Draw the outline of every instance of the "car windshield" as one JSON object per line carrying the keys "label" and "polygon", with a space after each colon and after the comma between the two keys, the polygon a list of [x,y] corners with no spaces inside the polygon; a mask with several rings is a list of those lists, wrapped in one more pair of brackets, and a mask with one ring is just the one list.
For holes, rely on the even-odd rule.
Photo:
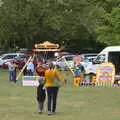
{"label": "car windshield", "polygon": [[18,56],[16,56],[15,59],[18,60],[23,60],[28,57],[25,57],[27,56],[22,55]]}
{"label": "car windshield", "polygon": [[64,58],[68,61],[72,61],[73,60],[73,56],[68,56]]}

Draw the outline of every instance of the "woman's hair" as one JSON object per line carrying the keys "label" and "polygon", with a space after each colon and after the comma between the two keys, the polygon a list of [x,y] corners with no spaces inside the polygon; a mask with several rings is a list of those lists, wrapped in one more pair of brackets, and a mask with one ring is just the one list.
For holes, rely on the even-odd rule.
{"label": "woman's hair", "polygon": [[55,67],[52,62],[51,64],[50,62],[49,67],[50,69],[54,69]]}

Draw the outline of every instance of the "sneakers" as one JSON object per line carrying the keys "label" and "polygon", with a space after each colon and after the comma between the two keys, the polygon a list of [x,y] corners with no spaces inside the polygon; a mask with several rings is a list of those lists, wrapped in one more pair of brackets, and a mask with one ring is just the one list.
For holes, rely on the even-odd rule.
{"label": "sneakers", "polygon": [[48,115],[52,115],[52,112],[48,111]]}
{"label": "sneakers", "polygon": [[52,115],[57,113],[56,112],[52,112],[48,111],[48,115]]}
{"label": "sneakers", "polygon": [[38,114],[42,114],[42,111],[39,111]]}
{"label": "sneakers", "polygon": [[52,114],[56,114],[56,112],[52,112]]}

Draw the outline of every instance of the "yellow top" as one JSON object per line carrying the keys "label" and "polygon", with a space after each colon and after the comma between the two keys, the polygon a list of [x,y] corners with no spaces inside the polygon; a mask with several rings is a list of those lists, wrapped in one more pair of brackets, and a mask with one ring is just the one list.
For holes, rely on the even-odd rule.
{"label": "yellow top", "polygon": [[59,86],[54,82],[55,81],[51,79],[54,77],[56,77],[57,80],[60,80],[59,74],[57,70],[55,69],[49,69],[45,71],[45,78],[46,82],[45,83],[45,87],[52,87]]}

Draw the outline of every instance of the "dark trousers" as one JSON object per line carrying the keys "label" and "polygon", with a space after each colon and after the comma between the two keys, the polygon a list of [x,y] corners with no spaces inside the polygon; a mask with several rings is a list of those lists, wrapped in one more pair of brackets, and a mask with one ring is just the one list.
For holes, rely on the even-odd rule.
{"label": "dark trousers", "polygon": [[14,71],[10,71],[9,76],[9,81],[17,82],[16,81],[16,70],[12,70]]}
{"label": "dark trousers", "polygon": [[23,75],[26,76],[27,74],[27,69],[25,68],[23,72]]}
{"label": "dark trousers", "polygon": [[38,112],[42,112],[43,110],[44,105],[44,101],[37,101],[37,110]]}
{"label": "dark trousers", "polygon": [[59,88],[57,87],[48,87],[47,89],[48,103],[48,111],[53,112],[55,112],[56,108],[57,97],[58,91]]}
{"label": "dark trousers", "polygon": [[32,70],[27,70],[27,75],[29,76],[33,76],[33,74]]}
{"label": "dark trousers", "polygon": [[37,106],[38,112],[42,112],[43,110],[45,100],[46,96],[44,88],[43,90],[44,85],[39,84],[39,86],[37,88]]}

